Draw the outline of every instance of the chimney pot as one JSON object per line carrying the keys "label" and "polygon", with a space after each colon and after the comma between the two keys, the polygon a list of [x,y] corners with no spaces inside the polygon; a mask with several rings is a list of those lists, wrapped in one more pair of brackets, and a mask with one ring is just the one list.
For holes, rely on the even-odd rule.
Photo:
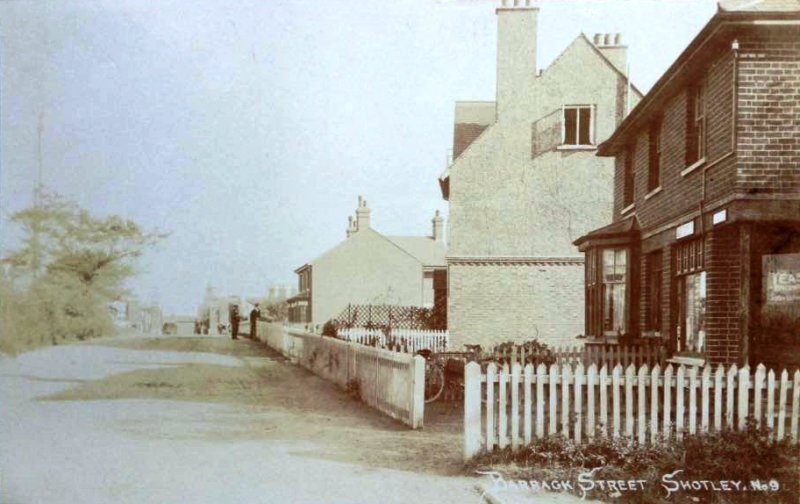
{"label": "chimney pot", "polygon": [[594,36],[594,43],[597,47],[598,46],[602,45],[603,41],[603,37],[602,34],[598,33],[597,32]]}
{"label": "chimney pot", "polygon": [[612,34],[608,33],[607,32],[604,36],[604,45],[608,46],[611,45],[612,45]]}
{"label": "chimney pot", "polygon": [[622,45],[622,37],[621,33],[616,33],[614,37],[614,45],[618,45],[616,46]]}
{"label": "chimney pot", "polygon": [[433,229],[433,239],[438,242],[439,241],[444,241],[444,221],[440,214],[439,210],[436,210],[434,218],[432,219]]}
{"label": "chimney pot", "polygon": [[367,206],[367,202],[364,198],[360,196],[359,199],[359,206],[356,212],[356,223],[354,231],[359,231],[370,228],[370,216],[371,210]]}

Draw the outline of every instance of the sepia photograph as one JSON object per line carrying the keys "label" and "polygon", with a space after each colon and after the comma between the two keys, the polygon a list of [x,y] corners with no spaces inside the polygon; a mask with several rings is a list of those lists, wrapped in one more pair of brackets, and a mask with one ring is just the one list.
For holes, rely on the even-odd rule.
{"label": "sepia photograph", "polygon": [[0,0],[0,504],[357,504],[800,503],[800,0]]}

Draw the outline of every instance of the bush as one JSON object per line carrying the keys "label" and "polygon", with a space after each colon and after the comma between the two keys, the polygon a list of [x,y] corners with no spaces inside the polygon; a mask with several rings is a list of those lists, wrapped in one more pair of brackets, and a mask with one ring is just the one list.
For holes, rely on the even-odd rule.
{"label": "bush", "polygon": [[[531,363],[535,365],[542,364],[549,366],[557,361],[553,352],[546,344],[541,342],[536,339],[532,339],[521,343],[517,343],[509,341],[497,345],[492,352],[492,356],[498,354],[507,355],[516,351],[517,358],[521,357],[524,349],[525,357],[525,363]],[[505,358],[501,358],[497,361],[504,363],[510,363],[510,359]]]}
{"label": "bush", "polygon": [[323,326],[322,331],[322,335],[324,336],[337,337],[338,333],[338,326],[335,320],[328,320]]}
{"label": "bush", "polygon": [[[577,482],[579,475],[597,467],[593,480],[643,480],[647,482],[643,490],[631,492],[617,492],[595,488],[586,497],[604,500],[613,499],[618,502],[687,503],[722,503],[797,502],[800,495],[800,446],[791,444],[789,440],[779,442],[771,440],[768,431],[750,424],[746,430],[686,436],[682,441],[674,440],[653,445],[641,445],[626,438],[612,439],[601,437],[579,445],[560,436],[552,436],[536,440],[530,445],[516,452],[505,449],[481,455],[468,464],[468,470],[489,469],[501,471],[506,479],[543,480],[557,479]],[[741,481],[750,491],[736,492],[725,492],[708,489],[677,491],[668,496],[666,488],[662,484],[662,476],[677,470],[683,470],[673,479],[687,481]],[[756,492],[749,487],[754,480],[765,484],[774,480],[779,486],[779,490]],[[577,484],[575,494],[582,495]]]}

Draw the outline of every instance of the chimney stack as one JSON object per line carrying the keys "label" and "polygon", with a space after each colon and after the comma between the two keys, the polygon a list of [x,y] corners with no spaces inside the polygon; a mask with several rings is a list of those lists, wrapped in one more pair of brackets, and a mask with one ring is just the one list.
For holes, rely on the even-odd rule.
{"label": "chimney stack", "polygon": [[524,107],[525,101],[530,99],[530,90],[537,76],[537,34],[538,8],[532,6],[531,0],[503,0],[501,6],[496,9],[497,19],[497,68],[496,101],[498,121],[526,117],[525,111],[530,107]]}
{"label": "chimney stack", "polygon": [[356,226],[355,231],[359,231],[371,228],[370,227],[370,218],[371,210],[368,208],[366,200],[361,196],[359,196],[358,205],[356,212]]}
{"label": "chimney stack", "polygon": [[436,210],[434,218],[432,219],[433,229],[433,239],[438,242],[444,241],[444,221],[440,214],[439,210]]}
{"label": "chimney stack", "polygon": [[623,45],[622,37],[620,33],[596,33],[593,38],[594,45],[605,55],[620,72],[627,75],[627,46]]}

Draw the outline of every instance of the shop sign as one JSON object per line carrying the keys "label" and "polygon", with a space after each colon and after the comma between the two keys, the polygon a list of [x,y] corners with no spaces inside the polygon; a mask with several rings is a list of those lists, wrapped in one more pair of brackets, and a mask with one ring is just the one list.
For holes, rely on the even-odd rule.
{"label": "shop sign", "polygon": [[767,303],[781,304],[794,303],[800,303],[800,254],[782,254],[778,255],[764,255],[762,260],[764,276],[764,283]]}

